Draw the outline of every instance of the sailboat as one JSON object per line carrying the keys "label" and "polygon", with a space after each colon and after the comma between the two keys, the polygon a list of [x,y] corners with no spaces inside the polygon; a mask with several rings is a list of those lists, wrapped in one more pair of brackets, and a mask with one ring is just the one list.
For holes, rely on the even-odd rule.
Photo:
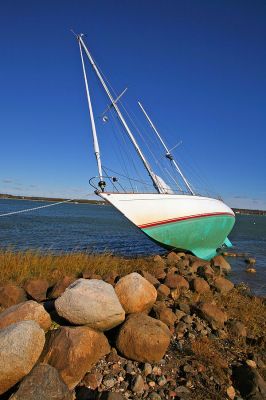
{"label": "sailboat", "polygon": [[[86,92],[90,116],[94,150],[99,174],[97,178],[98,182],[94,193],[113,206],[152,240],[164,248],[187,252],[207,260],[215,256],[220,248],[224,246],[230,247],[231,243],[227,237],[235,224],[235,216],[233,211],[221,200],[196,193],[158,131],[141,103],[139,105],[150,125],[164,149],[166,158],[178,174],[186,189],[186,193],[181,191],[176,193],[164,180],[155,173],[139,145],[128,123],[119,106],[119,100],[125,91],[115,98],[101,72],[94,60],[84,41],[84,34],[75,35],[77,39],[79,47]],[[155,191],[141,192],[122,190],[122,186],[116,186],[118,178],[104,176],[94,114],[84,60],[84,55],[88,58],[89,62],[110,102],[109,108],[113,109],[144,167]],[[111,181],[111,190],[107,189],[106,177]]]}

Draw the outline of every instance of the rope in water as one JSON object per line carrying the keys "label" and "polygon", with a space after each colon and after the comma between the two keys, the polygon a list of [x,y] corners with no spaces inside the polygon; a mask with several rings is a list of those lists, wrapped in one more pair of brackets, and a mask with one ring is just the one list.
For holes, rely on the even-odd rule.
{"label": "rope in water", "polygon": [[67,199],[69,200],[65,200],[58,202],[46,205],[44,205],[36,207],[26,209],[15,211],[2,214],[0,214],[0,217],[2,217],[14,215],[28,212],[46,208],[70,202],[77,200],[78,199]]}

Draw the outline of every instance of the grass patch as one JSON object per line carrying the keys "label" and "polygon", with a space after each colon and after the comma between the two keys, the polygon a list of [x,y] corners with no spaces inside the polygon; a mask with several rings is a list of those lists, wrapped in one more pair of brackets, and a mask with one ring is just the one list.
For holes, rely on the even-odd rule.
{"label": "grass patch", "polygon": [[214,341],[206,337],[202,337],[192,342],[191,347],[192,351],[196,357],[197,360],[208,366],[212,366],[215,371],[221,372],[222,369],[227,369],[228,365],[226,361],[222,355],[218,352],[217,347],[217,343],[214,343]]}
{"label": "grass patch", "polygon": [[67,275],[73,275],[78,278],[83,271],[90,271],[103,277],[114,271],[119,275],[125,275],[131,272],[141,270],[153,271],[155,267],[152,257],[129,259],[108,254],[89,254],[82,252],[55,254],[51,252],[44,253],[32,250],[15,252],[11,250],[2,250],[0,253],[0,263],[1,269],[0,284],[11,282],[21,284],[26,280],[30,278],[37,277],[46,278],[51,284],[55,282],[60,278]]}
{"label": "grass patch", "polygon": [[235,288],[227,294],[217,298],[217,304],[224,308],[229,318],[235,319],[241,321],[246,327],[248,332],[248,336],[255,337],[261,336],[262,332],[266,332],[266,306],[263,302],[263,299],[256,297],[251,297],[243,294],[236,288]]}

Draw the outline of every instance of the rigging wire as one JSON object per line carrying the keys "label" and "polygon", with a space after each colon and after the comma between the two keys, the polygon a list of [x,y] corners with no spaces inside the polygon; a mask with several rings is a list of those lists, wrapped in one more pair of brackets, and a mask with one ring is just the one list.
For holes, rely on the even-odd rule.
{"label": "rigging wire", "polygon": [[[112,124],[112,130],[118,144],[118,149],[120,153],[121,160],[123,164],[123,167],[128,177],[129,184],[133,192],[134,190],[131,181],[126,163],[124,157],[123,153],[119,145],[119,141],[117,133]],[[115,126],[117,127],[119,133],[120,132],[121,134],[120,126],[117,121],[115,115],[114,117],[112,110],[111,112],[111,116]],[[125,140],[124,135],[121,135],[124,142],[124,145],[125,143]],[[134,168],[135,166],[133,160],[131,160],[133,164]],[[125,144],[125,148],[126,150],[127,148],[127,146]],[[132,155],[128,154],[130,158],[132,157],[130,156]]]}
{"label": "rigging wire", "polygon": [[[198,173],[199,167],[198,169],[197,165],[195,169],[191,164],[189,164],[186,159],[185,163],[183,160],[182,164],[186,166],[185,168],[189,168],[191,175],[191,173],[197,178],[196,181],[201,181],[201,182],[204,186],[207,193],[209,193],[209,191],[206,187],[206,183],[208,187],[209,186],[209,182],[202,176]],[[117,98],[118,92],[114,89],[109,80],[105,74],[98,65],[99,64],[95,63],[103,76],[105,79],[109,87]],[[132,119],[120,99],[119,102],[122,107],[127,114],[130,119],[131,119],[131,123],[132,123]],[[175,176],[179,176],[176,171],[175,172]],[[215,191],[213,192],[217,194],[217,190],[213,190]],[[137,126],[133,122],[133,125]],[[178,189],[180,190],[180,188],[178,185]],[[153,153],[153,157],[156,158],[154,155]],[[158,141],[158,138],[155,139]],[[145,145],[149,148],[149,146]],[[212,186],[212,190],[214,189]],[[138,127],[137,130],[139,131]],[[149,136],[150,135],[146,136],[149,137]],[[195,186],[198,187],[198,185]]]}

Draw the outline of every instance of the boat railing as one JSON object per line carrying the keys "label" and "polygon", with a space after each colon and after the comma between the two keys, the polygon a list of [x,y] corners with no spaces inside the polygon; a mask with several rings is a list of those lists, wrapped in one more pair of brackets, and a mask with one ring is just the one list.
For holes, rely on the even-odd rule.
{"label": "boat railing", "polygon": [[[154,193],[158,193],[155,187],[149,182],[144,181],[136,178],[131,178],[123,176],[114,176],[106,175],[101,177],[97,176],[90,178],[89,182],[90,186],[94,188],[96,194],[102,191],[110,193],[145,193],[149,194]],[[172,188],[169,191],[169,186],[164,188],[165,194],[176,194],[191,195],[188,191],[177,190]]]}

